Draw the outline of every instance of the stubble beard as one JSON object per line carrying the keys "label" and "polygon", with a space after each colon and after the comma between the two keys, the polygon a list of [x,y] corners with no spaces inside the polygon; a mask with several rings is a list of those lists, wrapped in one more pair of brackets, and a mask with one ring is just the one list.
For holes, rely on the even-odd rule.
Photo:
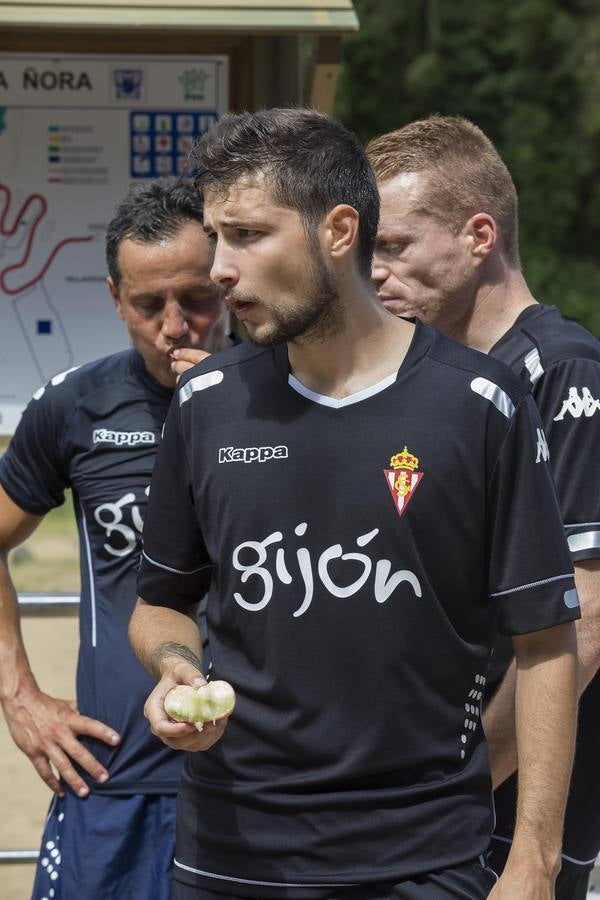
{"label": "stubble beard", "polygon": [[267,347],[285,343],[321,343],[344,329],[346,317],[333,272],[326,267],[319,245],[309,249],[311,265],[311,275],[308,287],[302,301],[284,310],[265,305],[269,313],[269,323],[265,326],[259,326],[253,334],[250,326],[247,330],[251,341],[258,346]]}

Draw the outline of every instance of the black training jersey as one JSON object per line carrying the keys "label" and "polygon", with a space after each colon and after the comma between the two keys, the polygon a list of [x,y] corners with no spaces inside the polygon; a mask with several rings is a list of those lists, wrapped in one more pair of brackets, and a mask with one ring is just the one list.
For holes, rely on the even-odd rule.
{"label": "black training jersey", "polygon": [[[566,534],[573,559],[579,561],[600,556],[600,342],[578,324],[565,318],[556,307],[534,305],[525,309],[511,328],[491,350],[490,354],[508,364],[524,383],[530,385],[544,425],[546,444],[540,443],[540,453],[548,457],[556,481]],[[600,677],[598,674],[584,694],[580,708],[576,757],[565,824],[564,852],[567,859],[590,865],[600,851],[600,784],[597,777],[597,763],[600,758],[600,730],[597,726],[598,707],[595,699],[600,696]],[[515,777],[496,791],[497,835],[507,839],[513,834],[515,808]],[[488,676],[490,696],[496,689],[512,655],[512,645],[499,638]]]}
{"label": "black training jersey", "polygon": [[152,379],[138,353],[131,349],[56,376],[34,395],[0,464],[0,482],[13,501],[27,512],[42,515],[63,502],[65,488],[72,488],[80,543],[81,594],[80,611],[80,647],[77,672],[78,711],[107,723],[121,734],[121,745],[115,748],[90,738],[80,738],[109,771],[111,779],[103,786],[83,774],[94,793],[175,793],[181,772],[181,758],[151,734],[141,709],[154,684],[135,657],[127,639],[127,627],[136,597],[136,578],[141,546],[141,531],[152,469],[172,391]]}
{"label": "black training jersey", "polygon": [[377,385],[340,401],[313,393],[288,373],[287,348],[267,349],[246,346],[215,356],[195,368],[179,387],[170,410],[151,488],[138,592],[149,603],[185,610],[200,590],[209,586],[207,613],[214,677],[231,681],[239,698],[223,739],[207,753],[188,754],[180,796],[176,877],[193,884],[228,881],[229,891],[262,897],[294,895],[294,885],[317,886],[396,879],[452,865],[486,851],[492,823],[490,781],[480,708],[494,619],[509,634],[541,629],[579,616],[571,565],[547,464],[536,452],[542,428],[529,393],[504,366],[442,337],[434,329],[417,324],[411,347],[399,372]]}
{"label": "black training jersey", "polygon": [[556,307],[547,307],[538,304],[525,309],[512,327],[489,353],[511,367],[521,380],[530,385],[544,425],[547,447],[540,446],[540,453],[548,454],[558,490],[569,547],[574,560],[600,557],[600,490],[598,476],[600,469],[600,342],[578,324],[565,318]]}

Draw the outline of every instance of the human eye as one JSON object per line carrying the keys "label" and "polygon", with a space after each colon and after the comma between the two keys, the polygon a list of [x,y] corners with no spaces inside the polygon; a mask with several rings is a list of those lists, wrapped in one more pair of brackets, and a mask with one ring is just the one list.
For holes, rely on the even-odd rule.
{"label": "human eye", "polygon": [[408,245],[408,241],[403,239],[394,239],[396,240],[382,241],[379,248],[381,253],[387,256],[396,258],[402,254]]}
{"label": "human eye", "polygon": [[149,295],[144,294],[130,299],[130,304],[138,315],[148,318],[155,316],[160,313],[163,307],[163,299],[158,296]]}
{"label": "human eye", "polygon": [[243,241],[252,239],[260,235],[260,231],[255,229],[243,228],[235,228],[235,234],[237,239]]}

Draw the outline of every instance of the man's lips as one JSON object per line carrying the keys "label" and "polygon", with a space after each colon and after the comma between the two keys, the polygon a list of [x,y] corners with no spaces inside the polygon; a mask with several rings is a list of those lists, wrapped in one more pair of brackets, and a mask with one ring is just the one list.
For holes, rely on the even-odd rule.
{"label": "man's lips", "polygon": [[402,298],[398,297],[379,296],[379,298],[385,308],[390,309],[394,312],[400,306],[405,306],[405,302]]}
{"label": "man's lips", "polygon": [[235,314],[238,319],[243,320],[249,317],[254,309],[257,305],[256,301],[240,300],[229,299],[225,301],[228,309]]}

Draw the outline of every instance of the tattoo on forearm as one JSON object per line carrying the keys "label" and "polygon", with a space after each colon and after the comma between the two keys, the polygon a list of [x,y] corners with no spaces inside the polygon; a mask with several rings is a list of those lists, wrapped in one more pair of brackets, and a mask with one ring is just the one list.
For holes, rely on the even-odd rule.
{"label": "tattoo on forearm", "polygon": [[167,656],[178,656],[190,663],[202,673],[202,666],[201,661],[198,657],[188,646],[173,642],[166,642],[158,645],[153,655],[152,664],[155,672],[159,672],[161,663]]}

